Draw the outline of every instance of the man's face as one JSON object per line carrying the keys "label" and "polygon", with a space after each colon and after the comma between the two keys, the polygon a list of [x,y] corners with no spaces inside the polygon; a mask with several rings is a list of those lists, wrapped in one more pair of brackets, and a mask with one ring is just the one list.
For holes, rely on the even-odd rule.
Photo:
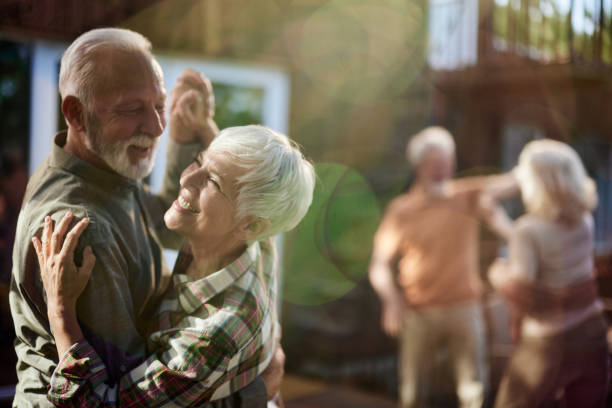
{"label": "man's face", "polygon": [[86,114],[86,143],[88,148],[97,155],[114,171],[128,178],[140,179],[148,175],[153,168],[156,149],[159,139],[166,125],[165,112],[165,93],[162,74],[157,64],[149,57],[121,52],[104,52],[105,67],[109,67],[108,71],[101,73],[93,96],[93,109]]}
{"label": "man's face", "polygon": [[455,165],[454,157],[440,148],[430,148],[425,154],[425,156],[418,167],[418,174],[420,179],[424,182],[433,184],[442,182],[453,176]]}
{"label": "man's face", "polygon": [[212,247],[239,240],[237,236],[241,230],[241,225],[245,222],[245,218],[240,219],[237,215],[237,179],[243,174],[244,170],[234,164],[228,155],[211,151],[203,151],[198,157],[181,175],[179,196],[165,215],[164,220],[169,229],[180,233],[189,238],[195,238],[201,243],[209,242]]}

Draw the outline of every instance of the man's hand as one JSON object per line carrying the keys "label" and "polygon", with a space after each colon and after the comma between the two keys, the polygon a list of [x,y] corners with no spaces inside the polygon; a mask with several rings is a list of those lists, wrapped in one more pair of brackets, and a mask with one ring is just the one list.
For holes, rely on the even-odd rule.
{"label": "man's hand", "polygon": [[397,337],[403,325],[403,318],[406,306],[405,306],[404,302],[400,296],[392,296],[382,302],[382,328],[390,337]]}
{"label": "man's hand", "polygon": [[267,390],[268,400],[271,400],[279,393],[284,373],[285,355],[279,340],[276,345],[274,355],[270,363],[261,375],[261,376],[264,381]]}
{"label": "man's hand", "polygon": [[187,69],[179,78],[171,92],[170,115],[170,135],[177,143],[189,143],[200,139],[207,147],[219,130],[213,119],[215,109],[214,96],[210,80],[193,70]]}
{"label": "man's hand", "polygon": [[395,281],[395,274],[392,270],[396,268],[397,262],[397,256],[392,252],[388,252],[389,249],[394,247],[398,240],[397,235],[392,231],[378,229],[376,241],[369,272],[369,280],[380,299],[382,304],[382,308],[381,325],[385,333],[392,337],[397,337],[403,325],[403,318],[406,307],[402,291],[398,287]]}

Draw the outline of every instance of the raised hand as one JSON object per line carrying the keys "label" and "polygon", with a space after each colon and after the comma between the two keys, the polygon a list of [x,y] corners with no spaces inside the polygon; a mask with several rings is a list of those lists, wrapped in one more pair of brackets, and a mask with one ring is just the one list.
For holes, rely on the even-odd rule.
{"label": "raised hand", "polygon": [[91,275],[95,260],[91,247],[86,247],[83,252],[83,261],[81,267],[77,267],[74,262],[74,252],[79,239],[89,222],[87,218],[81,219],[68,233],[68,228],[73,217],[72,213],[68,212],[56,226],[55,232],[53,227],[51,217],[46,216],[42,236],[42,242],[36,237],[32,238],[39,262],[41,278],[47,298],[48,313],[76,312],[76,301],[85,288]]}
{"label": "raised hand", "polygon": [[179,78],[171,93],[170,116],[170,136],[179,143],[189,143],[199,139],[207,146],[218,133],[217,126],[213,119],[215,109],[214,96],[210,80],[194,70],[187,69]]}
{"label": "raised hand", "polygon": [[210,80],[196,71],[191,69],[186,69],[180,77],[178,78],[177,83],[171,92],[171,100],[170,111],[173,111],[183,95],[190,90],[200,93],[202,106],[202,114],[205,117],[214,117],[215,106],[213,89]]}

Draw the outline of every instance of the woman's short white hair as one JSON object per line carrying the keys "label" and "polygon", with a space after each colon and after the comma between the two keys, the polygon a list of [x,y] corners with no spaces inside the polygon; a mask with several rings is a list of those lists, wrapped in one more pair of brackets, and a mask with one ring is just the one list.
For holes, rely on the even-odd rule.
{"label": "woman's short white hair", "polygon": [[519,163],[514,171],[520,187],[523,201],[528,212],[553,220],[563,219],[573,222],[581,219],[584,214],[593,210],[597,204],[597,194],[594,182],[588,176],[581,160],[576,152],[569,145],[555,140],[545,139],[530,142],[524,147],[519,157]]}
{"label": "woman's short white hair", "polygon": [[441,150],[453,158],[455,154],[455,143],[452,136],[449,131],[442,127],[436,126],[432,126],[424,129],[411,138],[407,146],[406,155],[412,167],[417,167],[425,157],[428,151],[433,148]]}
{"label": "woman's short white hair", "polygon": [[101,28],[85,32],[72,43],[63,54],[61,59],[59,81],[59,89],[62,100],[69,95],[76,96],[90,110],[93,102],[92,92],[96,89],[97,72],[96,68],[100,69],[101,63],[96,58],[99,51],[103,49],[113,49],[141,53],[152,58],[150,41],[140,34],[127,29],[115,28]]}
{"label": "woman's short white hair", "polygon": [[230,155],[234,164],[246,170],[237,180],[237,213],[238,217],[249,216],[260,217],[270,221],[270,229],[262,236],[256,238],[260,239],[293,229],[305,215],[312,201],[315,179],[315,173],[312,165],[302,154],[297,144],[284,135],[261,125],[250,125],[223,129],[209,146],[208,151],[221,153]]}

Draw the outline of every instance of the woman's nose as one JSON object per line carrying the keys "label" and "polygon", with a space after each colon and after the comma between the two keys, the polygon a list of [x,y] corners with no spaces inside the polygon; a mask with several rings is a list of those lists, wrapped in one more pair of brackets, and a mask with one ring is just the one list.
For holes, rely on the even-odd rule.
{"label": "woman's nose", "polygon": [[185,169],[182,174],[180,179],[180,183],[181,187],[185,187],[190,186],[197,187],[199,188],[205,178],[205,170],[201,168],[195,163]]}

